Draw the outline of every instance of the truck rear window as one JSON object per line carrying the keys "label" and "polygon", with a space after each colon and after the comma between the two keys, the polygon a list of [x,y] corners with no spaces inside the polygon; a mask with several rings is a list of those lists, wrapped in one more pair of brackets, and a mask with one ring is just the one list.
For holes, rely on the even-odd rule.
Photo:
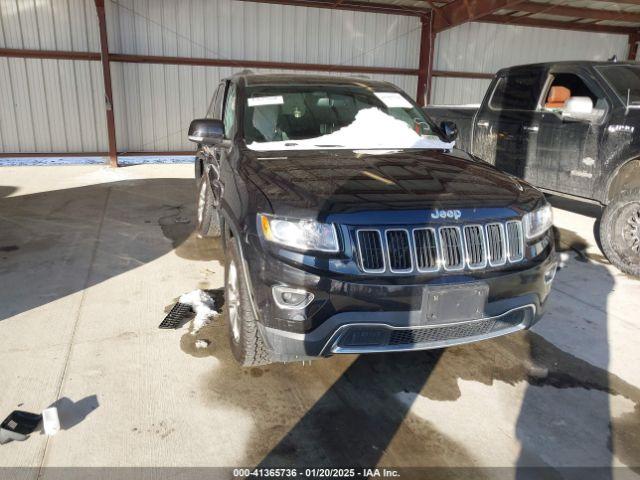
{"label": "truck rear window", "polygon": [[614,90],[617,95],[625,104],[629,103],[630,106],[640,106],[640,67],[627,65],[611,65],[607,66],[595,67],[605,78],[609,84]]}
{"label": "truck rear window", "polygon": [[496,86],[489,104],[492,109],[499,110],[535,110],[538,102],[542,87],[541,75],[528,73],[530,74],[516,75],[511,74],[506,76],[500,77]]}

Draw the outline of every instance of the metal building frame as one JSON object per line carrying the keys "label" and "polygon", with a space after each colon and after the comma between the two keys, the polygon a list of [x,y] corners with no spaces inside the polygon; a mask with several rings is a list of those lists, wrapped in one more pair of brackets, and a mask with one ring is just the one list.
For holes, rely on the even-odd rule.
{"label": "metal building frame", "polygon": [[[47,51],[41,50],[0,48],[0,57],[101,61],[105,95],[105,110],[109,147],[107,152],[49,153],[0,153],[0,157],[65,156],[108,156],[110,166],[118,166],[117,156],[150,155],[189,155],[192,151],[173,151],[117,152],[116,131],[113,107],[113,97],[110,62],[205,66],[218,66],[244,68],[266,68],[311,71],[412,75],[418,78],[416,97],[421,105],[428,103],[433,77],[467,78],[472,79],[489,79],[494,76],[489,73],[446,71],[433,70],[434,50],[436,35],[440,32],[468,22],[483,22],[558,29],[623,34],[629,37],[629,59],[635,59],[640,39],[640,28],[597,23],[603,21],[640,22],[640,13],[622,12],[540,3],[523,0],[422,0],[426,8],[412,8],[393,4],[367,3],[355,0],[239,0],[262,3],[414,16],[420,18],[421,26],[419,64],[417,69],[386,67],[377,67],[223,59],[136,55],[111,53],[109,49],[104,0],[94,0],[97,14],[100,39],[100,52]],[[535,18],[530,15],[544,14],[574,18],[573,22]],[[617,0],[617,3],[640,5],[639,0]],[[505,10],[511,13],[498,15],[496,12]]]}

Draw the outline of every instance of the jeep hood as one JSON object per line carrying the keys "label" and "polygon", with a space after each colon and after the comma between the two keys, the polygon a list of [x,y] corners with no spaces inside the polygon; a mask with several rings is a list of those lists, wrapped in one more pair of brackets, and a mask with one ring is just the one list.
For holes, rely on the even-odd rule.
{"label": "jeep hood", "polygon": [[462,151],[454,150],[450,153],[436,150],[368,151],[333,150],[259,152],[244,149],[243,154],[243,173],[265,196],[275,214],[297,216],[313,215],[320,220],[332,215],[368,211],[383,211],[441,209],[510,209],[516,211],[528,211],[542,199],[542,194],[533,188],[483,162],[473,159]]}

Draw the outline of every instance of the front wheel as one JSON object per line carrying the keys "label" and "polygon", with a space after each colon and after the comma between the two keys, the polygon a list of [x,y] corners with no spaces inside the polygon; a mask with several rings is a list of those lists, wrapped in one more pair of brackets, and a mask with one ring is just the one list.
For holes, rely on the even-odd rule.
{"label": "front wheel", "polygon": [[249,292],[246,285],[240,257],[235,239],[229,238],[226,256],[225,281],[225,311],[229,327],[230,346],[235,359],[243,366],[257,366],[271,363],[269,353],[260,334],[255,316],[250,304]]}
{"label": "front wheel", "polygon": [[607,205],[600,221],[600,236],[603,252],[609,261],[620,270],[630,275],[640,277],[640,189],[636,188],[621,192]]}
{"label": "front wheel", "polygon": [[213,192],[209,180],[208,176],[205,172],[199,179],[197,190],[197,227],[199,235],[203,237],[220,237],[221,231],[219,214],[215,204]]}

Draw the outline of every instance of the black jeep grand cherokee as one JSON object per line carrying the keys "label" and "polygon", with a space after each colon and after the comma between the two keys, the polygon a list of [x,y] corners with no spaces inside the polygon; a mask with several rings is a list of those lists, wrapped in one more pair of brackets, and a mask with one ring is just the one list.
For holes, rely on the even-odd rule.
{"label": "black jeep grand cherokee", "polygon": [[197,143],[196,174],[198,181],[198,229],[203,236],[221,236],[226,256],[225,285],[231,347],[236,359],[244,365],[300,360],[339,353],[363,353],[437,348],[490,338],[530,327],[541,317],[556,269],[551,210],[540,191],[453,147],[455,124],[435,125],[405,93],[388,83],[352,78],[288,75],[256,75],[244,72],[220,82],[205,118],[192,121],[188,138]]}

